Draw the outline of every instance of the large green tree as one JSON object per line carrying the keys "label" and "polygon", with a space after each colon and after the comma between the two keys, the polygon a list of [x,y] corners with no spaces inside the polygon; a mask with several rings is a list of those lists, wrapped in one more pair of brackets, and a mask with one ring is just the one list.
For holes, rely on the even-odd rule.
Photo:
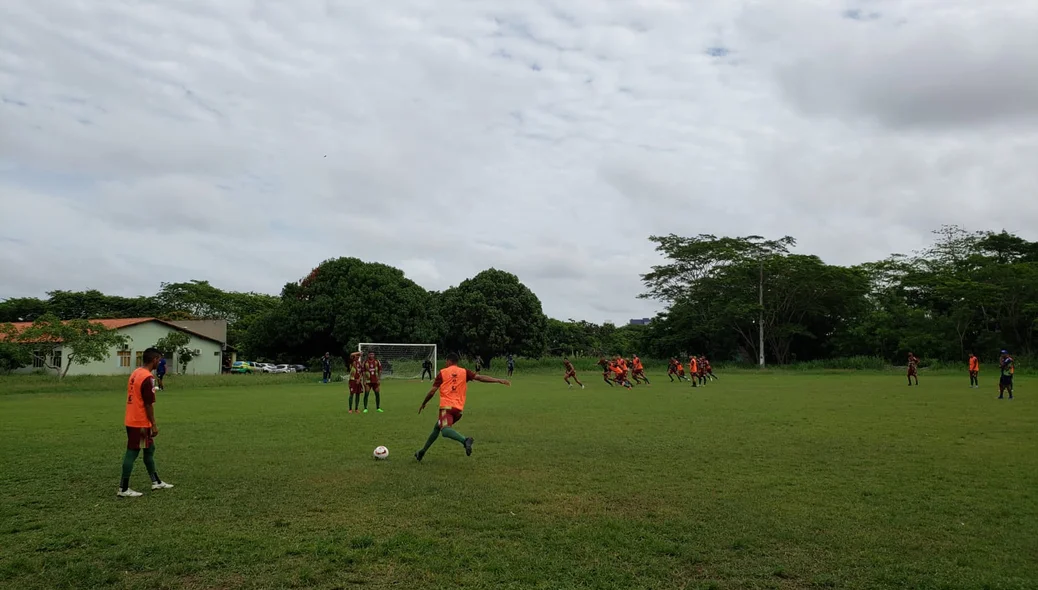
{"label": "large green tree", "polygon": [[303,282],[284,285],[279,304],[252,322],[244,341],[251,354],[277,359],[298,360],[315,358],[327,351],[339,356],[355,348],[359,342],[414,343],[435,343],[441,339],[433,295],[406,277],[402,271],[391,266],[344,257],[325,261]]}
{"label": "large green tree", "polygon": [[[36,320],[29,326],[16,333],[15,341],[34,357],[40,360],[45,367],[57,372],[62,379],[74,364],[84,365],[91,362],[99,362],[108,359],[116,347],[128,345],[129,338],[115,330],[106,328],[102,324],[83,319],[63,321],[53,314],[46,314]],[[59,348],[63,354],[63,368],[54,363],[55,353]],[[8,328],[4,331],[10,333],[12,329]]]}
{"label": "large green tree", "polygon": [[439,297],[439,310],[446,327],[445,343],[448,349],[481,356],[489,368],[492,358],[509,352],[529,356],[539,356],[546,350],[547,322],[539,298],[513,274],[495,269],[488,269],[443,292]]}

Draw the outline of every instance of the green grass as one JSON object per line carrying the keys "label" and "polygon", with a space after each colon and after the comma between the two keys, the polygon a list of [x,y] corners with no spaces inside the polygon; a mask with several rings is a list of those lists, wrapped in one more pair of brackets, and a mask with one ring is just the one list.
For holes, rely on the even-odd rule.
{"label": "green grass", "polygon": [[[984,390],[968,390],[964,376],[923,376],[923,386],[909,389],[896,374],[721,374],[722,381],[696,391],[656,376],[656,385],[628,393],[605,385],[587,372],[588,390],[566,391],[558,374],[519,374],[512,388],[473,383],[460,431],[478,441],[472,458],[455,443],[441,438],[420,465],[410,456],[429,433],[435,413],[416,415],[426,386],[416,383],[387,383],[384,395],[385,414],[347,415],[343,386],[313,383],[313,376],[175,379],[156,405],[161,432],[156,457],[160,472],[176,489],[151,493],[139,461],[133,483],[147,495],[131,501],[114,497],[124,444],[122,380],[98,378],[60,384],[18,377],[0,380],[0,504],[0,588],[84,588],[734,588],[1037,588],[1038,573],[1038,403],[1023,380],[1013,402],[995,400],[989,372]],[[389,461],[374,462],[370,451],[381,443],[392,451]]]}

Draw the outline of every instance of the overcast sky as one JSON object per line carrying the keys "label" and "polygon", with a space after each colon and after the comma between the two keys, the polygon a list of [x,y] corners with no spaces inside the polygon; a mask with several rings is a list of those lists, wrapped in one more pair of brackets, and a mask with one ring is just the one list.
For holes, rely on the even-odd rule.
{"label": "overcast sky", "polygon": [[834,263],[855,263],[922,247],[941,223],[1007,230],[1038,240],[1038,2],[1031,0],[788,1],[676,0],[457,1],[225,0],[133,1],[0,1],[0,296],[42,296],[46,290],[95,288],[123,296],[155,293],[161,281],[207,279],[221,288],[276,293],[326,258],[349,256],[396,265],[427,289],[443,289],[491,266],[514,272],[539,295],[549,316],[619,322],[654,313],[656,304],[638,299],[640,275],[658,260],[647,237],[654,233],[795,235],[799,249]]}

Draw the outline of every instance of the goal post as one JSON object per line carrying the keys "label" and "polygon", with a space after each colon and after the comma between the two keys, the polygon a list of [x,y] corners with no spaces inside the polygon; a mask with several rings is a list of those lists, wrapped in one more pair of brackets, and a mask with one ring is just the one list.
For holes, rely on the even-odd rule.
{"label": "goal post", "polygon": [[370,343],[359,343],[358,350],[365,359],[370,352],[375,352],[375,358],[382,362],[383,378],[412,379],[419,379],[423,373],[423,365],[426,360],[431,361],[433,377],[438,370],[437,359],[437,344]]}

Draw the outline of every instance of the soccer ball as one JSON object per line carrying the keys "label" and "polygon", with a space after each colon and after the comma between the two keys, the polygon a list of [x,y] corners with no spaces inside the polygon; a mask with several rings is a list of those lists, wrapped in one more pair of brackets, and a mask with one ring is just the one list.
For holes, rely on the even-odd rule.
{"label": "soccer ball", "polygon": [[373,457],[377,460],[383,460],[388,458],[389,452],[388,448],[384,446],[379,446],[374,449],[373,453]]}

